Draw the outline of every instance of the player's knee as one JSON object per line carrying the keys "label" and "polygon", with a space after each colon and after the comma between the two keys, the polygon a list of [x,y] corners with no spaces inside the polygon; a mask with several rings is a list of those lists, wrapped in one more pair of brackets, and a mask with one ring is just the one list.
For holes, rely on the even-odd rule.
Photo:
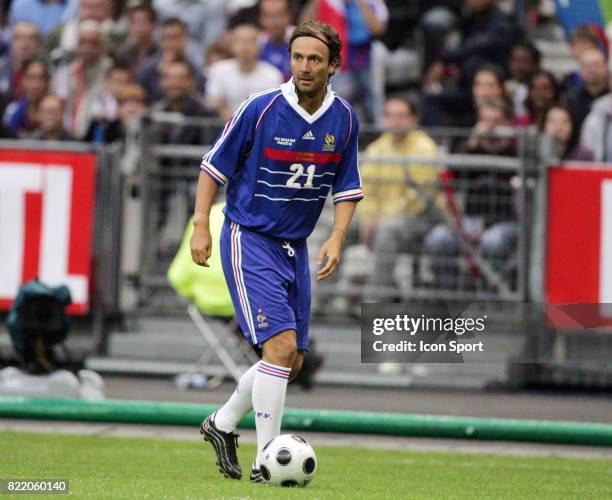
{"label": "player's knee", "polygon": [[292,380],[298,375],[302,368],[303,364],[303,353],[297,353],[296,357],[291,370],[289,379],[290,381]]}
{"label": "player's knee", "polygon": [[286,331],[273,337],[264,343],[264,359],[269,362],[281,366],[292,367],[296,358],[297,352],[297,347],[295,333],[294,331]]}

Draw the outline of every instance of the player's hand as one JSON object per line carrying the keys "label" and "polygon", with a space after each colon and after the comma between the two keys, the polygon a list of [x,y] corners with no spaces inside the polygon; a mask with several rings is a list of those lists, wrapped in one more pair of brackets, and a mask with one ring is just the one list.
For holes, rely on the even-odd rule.
{"label": "player's hand", "polygon": [[324,267],[317,272],[316,279],[321,281],[331,275],[339,264],[342,245],[342,238],[332,235],[333,236],[323,244],[319,253],[318,260],[318,264],[319,268],[327,257]]}
{"label": "player's hand", "polygon": [[194,226],[194,231],[190,241],[190,248],[193,261],[197,264],[205,267],[209,267],[208,260],[210,257],[212,249],[212,238],[208,224],[203,224]]}

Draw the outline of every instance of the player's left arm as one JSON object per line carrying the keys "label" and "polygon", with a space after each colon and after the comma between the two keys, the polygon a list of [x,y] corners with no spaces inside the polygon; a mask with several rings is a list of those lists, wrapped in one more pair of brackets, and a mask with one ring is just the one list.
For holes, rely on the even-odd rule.
{"label": "player's left arm", "polygon": [[339,264],[341,252],[345,237],[356,208],[357,201],[347,201],[337,203],[334,208],[334,225],[329,239],[321,247],[318,258],[318,262],[319,268],[325,260],[325,265],[317,273],[316,279],[321,280],[326,278],[331,275]]}
{"label": "player's left arm", "polygon": [[356,209],[356,205],[363,197],[358,161],[358,146],[359,124],[353,111],[349,109],[349,120],[347,124],[349,130],[341,160],[338,166],[332,189],[334,208],[334,225],[330,237],[322,246],[319,253],[318,262],[319,267],[323,266],[318,272],[316,277],[319,281],[331,275],[339,264],[341,251],[348,228]]}

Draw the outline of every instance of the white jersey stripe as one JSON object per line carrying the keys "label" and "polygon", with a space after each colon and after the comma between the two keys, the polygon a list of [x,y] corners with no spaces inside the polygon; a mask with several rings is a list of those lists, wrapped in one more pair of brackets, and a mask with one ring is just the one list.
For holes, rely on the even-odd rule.
{"label": "white jersey stripe", "polygon": [[[265,167],[260,167],[260,169],[269,172],[269,173],[286,175],[291,176],[295,175],[295,173],[283,171],[277,171],[271,170]],[[318,178],[327,175],[335,176],[335,172],[326,172],[322,174],[317,174],[313,175],[313,178]],[[308,176],[307,172],[300,175],[301,176]]]}
{"label": "white jersey stripe", "polygon": [[232,259],[234,276],[237,287],[243,313],[245,317],[251,338],[254,344],[257,344],[257,340],[253,323],[250,306],[248,299],[242,268],[241,235],[238,224],[231,222],[232,250]]}
{"label": "white jersey stripe", "polygon": [[221,136],[210,151],[204,156],[204,161],[209,161],[223,143],[242,115],[247,108],[249,104],[253,102],[258,97],[271,93],[279,91],[279,89],[275,88],[259,93],[253,94],[243,102],[228,123],[228,125]]}
{"label": "white jersey stripe", "polygon": [[333,198],[336,199],[336,198],[345,196],[350,195],[362,194],[362,190],[360,188],[356,188],[356,189],[347,190],[345,191],[339,192],[333,195]]}
{"label": "white jersey stripe", "polygon": [[256,194],[253,196],[258,197],[262,197],[272,201],[298,201],[313,202],[317,201],[317,202],[321,199],[325,200],[328,197],[324,196],[320,196],[316,198],[311,199],[299,198],[275,198],[262,194]]}
{"label": "white jersey stripe", "polygon": [[296,187],[288,186],[285,184],[271,184],[267,182],[262,180],[258,180],[257,183],[259,183],[275,188],[299,189],[312,190],[317,190],[323,187],[331,187],[331,184],[320,184],[319,186],[307,187]]}

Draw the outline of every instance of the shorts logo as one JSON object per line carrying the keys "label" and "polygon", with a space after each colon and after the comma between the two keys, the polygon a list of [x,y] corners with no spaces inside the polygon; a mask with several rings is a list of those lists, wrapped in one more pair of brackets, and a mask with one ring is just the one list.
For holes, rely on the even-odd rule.
{"label": "shorts logo", "polygon": [[327,133],[326,132],[325,139],[325,143],[323,146],[323,151],[331,152],[335,151],[335,136],[331,134]]}
{"label": "shorts logo", "polygon": [[265,315],[262,310],[263,309],[259,309],[258,312],[257,317],[256,317],[258,322],[257,327],[261,329],[263,328],[267,328],[270,324],[266,321],[267,319]]}

